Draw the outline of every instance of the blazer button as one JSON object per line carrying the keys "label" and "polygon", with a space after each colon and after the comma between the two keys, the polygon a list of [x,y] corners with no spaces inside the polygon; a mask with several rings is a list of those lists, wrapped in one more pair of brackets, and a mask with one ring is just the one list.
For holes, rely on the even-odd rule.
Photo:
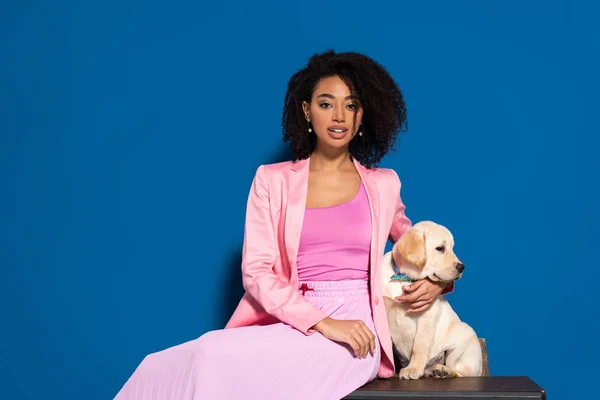
{"label": "blazer button", "polygon": [[375,297],[374,300],[374,304],[377,305],[379,304],[379,300],[378,297]]}

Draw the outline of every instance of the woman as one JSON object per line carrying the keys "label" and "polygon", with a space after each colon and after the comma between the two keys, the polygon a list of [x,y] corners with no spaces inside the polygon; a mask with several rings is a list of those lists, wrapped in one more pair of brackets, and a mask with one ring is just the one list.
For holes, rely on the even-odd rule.
{"label": "woman", "polygon": [[[259,166],[248,198],[242,262],[243,284],[246,292],[224,330],[209,332],[197,339],[147,356],[117,396],[118,400],[139,399],[340,399],[376,377],[391,377],[394,372],[392,347],[379,280],[379,265],[388,239],[396,241],[412,226],[400,197],[400,182],[395,171],[374,167],[393,146],[396,136],[406,121],[405,104],[400,90],[384,68],[366,56],[355,53],[335,53],[331,51],[311,57],[306,67],[292,76],[289,82],[283,117],[284,140],[290,143],[294,161]],[[453,290],[424,279],[413,284],[406,294],[397,299],[411,304],[414,313],[426,309],[440,293]]]}

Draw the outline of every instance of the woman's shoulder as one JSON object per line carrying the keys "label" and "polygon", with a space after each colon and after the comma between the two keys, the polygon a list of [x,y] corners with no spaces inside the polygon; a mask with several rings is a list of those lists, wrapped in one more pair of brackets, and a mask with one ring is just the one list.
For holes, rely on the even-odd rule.
{"label": "woman's shoulder", "polygon": [[375,177],[384,184],[388,185],[393,184],[400,185],[400,179],[398,174],[393,168],[373,167],[370,171],[370,175]]}
{"label": "woman's shoulder", "polygon": [[282,162],[270,163],[260,164],[255,171],[255,175],[266,178],[275,178],[279,176],[282,176],[293,167],[293,161],[284,161]]}
{"label": "woman's shoulder", "polygon": [[293,167],[294,163],[293,161],[281,161],[283,162],[269,163],[263,164],[258,167],[264,169],[264,171],[270,173],[268,174],[273,174],[282,173],[287,171],[291,168]]}
{"label": "woman's shoulder", "polygon": [[268,163],[261,164],[255,169],[254,180],[266,187],[273,187],[285,184],[285,182],[290,170],[294,165],[293,161],[282,161],[284,162]]}

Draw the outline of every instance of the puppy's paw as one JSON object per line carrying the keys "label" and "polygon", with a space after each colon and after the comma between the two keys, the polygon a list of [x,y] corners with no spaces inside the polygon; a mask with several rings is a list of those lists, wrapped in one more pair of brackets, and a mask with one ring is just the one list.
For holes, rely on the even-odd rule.
{"label": "puppy's paw", "polygon": [[424,374],[424,370],[423,368],[419,368],[411,367],[407,366],[406,368],[402,368],[399,373],[399,378],[402,379],[417,379],[421,378]]}
{"label": "puppy's paw", "polygon": [[448,367],[442,364],[436,364],[432,370],[432,376],[435,378],[442,379],[454,377],[457,376],[455,375],[457,374]]}

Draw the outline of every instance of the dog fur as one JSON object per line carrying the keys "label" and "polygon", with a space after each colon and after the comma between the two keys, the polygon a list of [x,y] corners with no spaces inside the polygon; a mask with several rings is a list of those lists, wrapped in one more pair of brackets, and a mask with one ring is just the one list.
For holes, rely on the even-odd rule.
{"label": "dog fur", "polygon": [[482,352],[478,338],[474,330],[467,324],[461,321],[442,294],[424,311],[409,314],[407,305],[397,302],[393,299],[403,294],[402,288],[410,283],[390,280],[393,274],[392,257],[400,272],[415,280],[426,278],[436,281],[450,282],[460,278],[464,269],[463,265],[454,253],[454,239],[449,229],[430,221],[424,221],[416,224],[400,238],[391,251],[385,254],[382,263],[382,284],[384,300],[393,344],[401,359],[400,379],[418,379],[422,377],[447,378],[454,377],[480,376],[482,372]]}

